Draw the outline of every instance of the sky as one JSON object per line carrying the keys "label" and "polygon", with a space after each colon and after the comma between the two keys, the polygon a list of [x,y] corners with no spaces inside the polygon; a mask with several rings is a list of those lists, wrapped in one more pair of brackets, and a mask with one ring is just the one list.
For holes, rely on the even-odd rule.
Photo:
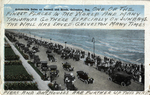
{"label": "sky", "polygon": [[99,7],[107,9],[112,6],[113,7],[118,7],[125,6],[132,7],[136,12],[140,12],[140,13],[144,14],[144,10],[143,12],[144,8],[144,6],[142,5],[56,5],[52,4],[54,5],[50,5],[46,4],[48,5],[44,5],[34,4],[35,5],[31,4],[6,4],[4,5],[5,9],[5,13],[9,11],[14,11],[15,8],[30,8],[28,9],[33,8],[40,8],[38,9],[43,8],[75,8],[86,9],[84,8],[92,9],[93,7],[97,7],[101,8]]}

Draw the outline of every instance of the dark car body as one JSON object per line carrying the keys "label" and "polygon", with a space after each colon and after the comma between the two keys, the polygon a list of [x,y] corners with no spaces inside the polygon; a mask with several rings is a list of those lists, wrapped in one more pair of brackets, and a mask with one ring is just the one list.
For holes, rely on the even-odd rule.
{"label": "dark car body", "polygon": [[86,65],[91,66],[93,66],[95,63],[95,61],[88,57],[87,57],[85,61],[84,61]]}
{"label": "dark car body", "polygon": [[71,83],[75,81],[75,76],[74,76],[70,74],[66,74],[65,72],[64,77],[64,83],[71,82]]}
{"label": "dark car body", "polygon": [[42,71],[47,71],[48,70],[47,61],[41,61],[41,67]]}
{"label": "dark car body", "polygon": [[26,54],[29,50],[29,48],[28,47],[24,47],[24,51]]}
{"label": "dark car body", "polygon": [[123,86],[127,86],[131,84],[131,79],[132,77],[126,73],[124,72],[113,72],[113,73],[109,75],[109,77],[110,75],[109,80],[113,80],[112,81]]}
{"label": "dark car body", "polygon": [[66,74],[65,72],[64,77],[64,82],[66,86],[66,89],[69,90],[77,90],[77,88],[73,85],[75,84],[73,84],[75,80],[75,76],[74,76],[70,74]]}
{"label": "dark car body", "polygon": [[73,83],[66,83],[66,86],[67,90],[78,90],[74,85]]}
{"label": "dark car body", "polygon": [[62,59],[68,59],[70,57],[69,54],[65,53],[62,53],[61,56]]}
{"label": "dark car body", "polygon": [[74,67],[70,67],[72,66],[67,62],[61,64],[63,64],[63,69],[67,70],[68,71],[73,71],[74,69]]}
{"label": "dark car body", "polygon": [[78,61],[80,60],[80,55],[78,54],[73,54],[73,60]]}
{"label": "dark car body", "polygon": [[52,50],[51,49],[47,49],[46,53],[52,53]]}
{"label": "dark car body", "polygon": [[61,54],[62,53],[62,49],[60,48],[54,48],[54,52],[58,54]]}
{"label": "dark car body", "polygon": [[59,70],[57,70],[57,66],[55,65],[51,65],[49,66],[50,70],[50,76],[53,77],[57,77],[59,72]]}
{"label": "dark car body", "polygon": [[51,54],[48,53],[47,56],[49,60],[50,61],[55,62],[56,61],[55,57]]}
{"label": "dark car body", "polygon": [[95,82],[94,81],[94,79],[92,78],[90,78],[89,79],[88,74],[83,71],[77,71],[77,77],[82,81],[88,84]]}
{"label": "dark car body", "polygon": [[35,46],[31,48],[36,52],[39,52],[38,48],[39,47]]}
{"label": "dark car body", "polygon": [[49,86],[51,90],[62,90],[60,85],[57,83],[56,84],[56,80],[54,84],[53,83],[49,83],[48,86]]}
{"label": "dark car body", "polygon": [[104,65],[106,64],[101,63],[103,64],[98,65],[97,68],[100,72],[101,71],[106,72],[108,69],[109,68]]}

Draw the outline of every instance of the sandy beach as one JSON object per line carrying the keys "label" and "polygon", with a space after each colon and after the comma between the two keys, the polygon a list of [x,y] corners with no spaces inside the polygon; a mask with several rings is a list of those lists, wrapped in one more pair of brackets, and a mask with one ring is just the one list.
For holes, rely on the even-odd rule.
{"label": "sandy beach", "polygon": [[[66,88],[63,80],[64,78],[64,73],[73,73],[73,74],[76,78],[76,82],[75,80],[74,84],[78,89],[79,90],[105,90],[114,91],[118,90],[123,91],[139,91],[144,90],[144,86],[141,84],[133,81],[132,79],[131,84],[132,85],[126,86],[124,87],[113,82],[107,79],[110,77],[105,72],[101,72],[96,69],[96,65],[92,66],[85,65],[84,62],[84,61],[86,57],[79,60],[80,61],[75,61],[72,59],[68,59],[66,60],[61,58],[61,55],[55,54],[57,53],[52,52],[52,56],[53,54],[57,62],[52,62],[48,60],[46,52],[47,48],[43,47],[44,46],[39,46],[39,52],[35,53],[35,55],[39,55],[41,61],[47,61],[48,63],[48,65],[57,65],[57,67],[59,71],[59,77],[54,80],[55,81],[59,84],[61,84],[62,88]],[[86,84],[77,78],[76,70],[77,71],[78,71],[81,70],[87,72],[89,76],[90,77],[94,78],[94,83],[92,84]],[[65,43],[61,43],[48,39],[43,38],[28,34],[23,34],[26,35],[29,37],[35,38],[40,40],[54,43],[62,45],[64,48],[65,44]],[[73,68],[74,66],[74,71],[70,72],[66,71],[62,68],[62,63],[65,63],[63,62],[68,62],[70,63]],[[82,48],[74,46],[67,44],[66,45],[66,47],[72,48],[78,50],[83,50],[85,51],[85,55],[87,56],[89,51],[87,51]],[[23,39],[18,39],[18,37],[16,37],[17,40],[22,43],[26,45],[27,45],[27,41]],[[104,57],[105,56],[96,54],[96,55],[101,57],[102,60],[104,60]],[[36,45],[34,44],[33,43],[29,49],[31,50],[32,47]],[[47,75],[49,76],[50,75],[49,71],[47,71]],[[125,63],[130,64],[132,63],[122,62]],[[13,31],[13,32],[18,33],[17,31]],[[116,59],[113,60],[117,61]],[[40,70],[40,65],[39,68]],[[33,61],[32,59],[31,61]],[[92,55],[92,52],[91,53]]]}

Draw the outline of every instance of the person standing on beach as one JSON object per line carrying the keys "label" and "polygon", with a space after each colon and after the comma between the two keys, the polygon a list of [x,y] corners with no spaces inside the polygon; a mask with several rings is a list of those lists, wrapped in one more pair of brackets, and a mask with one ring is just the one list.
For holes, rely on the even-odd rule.
{"label": "person standing on beach", "polygon": [[88,57],[90,57],[90,52],[88,52]]}

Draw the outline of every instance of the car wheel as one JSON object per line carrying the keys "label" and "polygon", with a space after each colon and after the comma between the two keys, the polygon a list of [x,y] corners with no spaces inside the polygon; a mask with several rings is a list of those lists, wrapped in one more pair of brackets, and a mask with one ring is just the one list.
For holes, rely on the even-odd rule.
{"label": "car wheel", "polygon": [[90,62],[89,64],[88,62],[88,66],[91,66]]}
{"label": "car wheel", "polygon": [[107,78],[111,81],[112,81],[112,78],[111,77]]}
{"label": "car wheel", "polygon": [[121,86],[125,86],[127,85],[123,82],[121,82]]}
{"label": "car wheel", "polygon": [[87,80],[83,81],[87,84],[88,84],[88,81]]}

